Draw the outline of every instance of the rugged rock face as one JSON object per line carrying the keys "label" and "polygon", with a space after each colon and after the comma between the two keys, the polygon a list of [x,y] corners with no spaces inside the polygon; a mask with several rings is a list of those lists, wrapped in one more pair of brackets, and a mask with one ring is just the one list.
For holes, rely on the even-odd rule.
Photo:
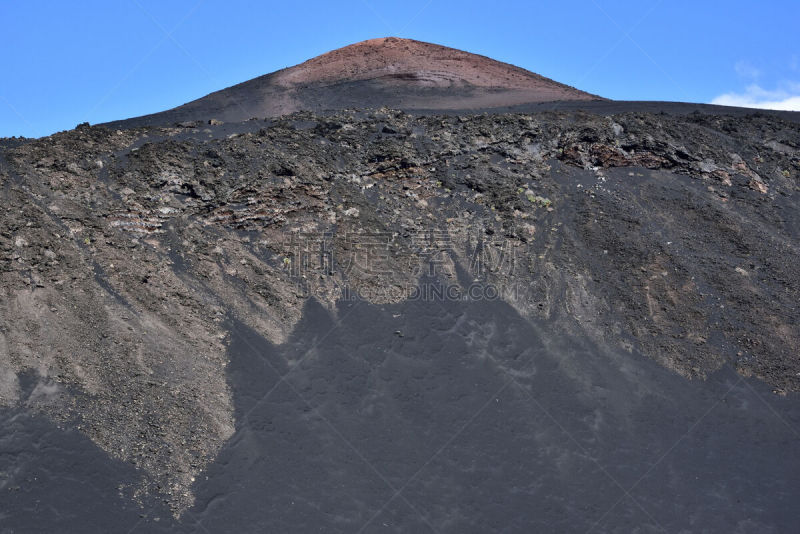
{"label": "rugged rock face", "polygon": [[229,122],[247,120],[253,117],[271,117],[299,111],[315,111],[354,108],[358,109],[388,107],[407,110],[422,109],[431,110],[484,109],[541,102],[566,101],[598,101],[603,99],[520,68],[485,57],[434,44],[390,37],[365,41],[323,54],[299,65],[268,74],[211,94],[168,111],[113,123],[109,127],[167,125],[175,122],[212,119]]}
{"label": "rugged rock face", "polygon": [[[3,210],[0,214],[0,400],[7,406],[23,403],[65,424],[74,424],[112,456],[137,464],[146,476],[143,483],[126,491],[160,493],[178,515],[192,503],[191,484],[213,458],[236,426],[226,371],[229,321],[245,324],[278,346],[285,341],[311,297],[335,313],[335,302],[356,297],[378,304],[421,298],[425,278],[442,280],[452,299],[502,299],[527,318],[545,318],[566,336],[578,333],[637,359],[642,354],[694,381],[726,365],[769,383],[778,394],[800,390],[798,311],[800,296],[798,187],[800,132],[797,123],[758,113],[743,118],[702,114],[675,116],[633,112],[604,116],[580,112],[416,117],[383,108],[373,112],[298,113],[276,119],[212,125],[205,122],[122,130],[84,126],[43,139],[4,145],[0,157]],[[20,399],[19,379],[26,374],[39,381],[33,394]]]}

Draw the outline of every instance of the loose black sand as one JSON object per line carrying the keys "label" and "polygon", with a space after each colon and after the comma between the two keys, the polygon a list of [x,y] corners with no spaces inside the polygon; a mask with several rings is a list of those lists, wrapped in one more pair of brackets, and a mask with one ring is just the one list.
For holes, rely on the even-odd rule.
{"label": "loose black sand", "polygon": [[341,304],[335,317],[311,303],[289,343],[277,349],[244,325],[232,322],[229,377],[235,392],[237,432],[195,487],[198,501],[177,523],[163,507],[149,502],[142,511],[118,495],[117,486],[133,479],[131,468],[110,460],[86,439],[23,415],[4,413],[1,459],[3,532],[87,531],[126,532],[632,532],[790,532],[797,526],[800,408],[796,396],[778,397],[760,382],[743,378],[726,367],[705,381],[688,381],[640,355],[607,353],[588,340],[557,336],[546,323],[532,325],[500,302],[415,302],[381,307],[358,301]]}

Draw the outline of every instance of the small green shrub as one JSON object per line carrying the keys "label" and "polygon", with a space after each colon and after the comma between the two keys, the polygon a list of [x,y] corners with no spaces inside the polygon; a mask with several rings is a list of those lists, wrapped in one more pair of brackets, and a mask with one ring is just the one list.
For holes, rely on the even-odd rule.
{"label": "small green shrub", "polygon": [[542,207],[548,207],[553,203],[550,199],[537,195],[527,194],[527,198],[529,201]]}

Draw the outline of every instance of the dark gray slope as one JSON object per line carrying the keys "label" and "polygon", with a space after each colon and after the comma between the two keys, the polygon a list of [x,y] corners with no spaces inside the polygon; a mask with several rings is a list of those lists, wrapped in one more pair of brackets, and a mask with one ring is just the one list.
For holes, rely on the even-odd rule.
{"label": "dark gray slope", "polygon": [[[306,89],[302,109],[319,113],[348,109],[375,109],[383,107],[400,110],[416,115],[454,115],[516,113],[534,113],[552,111],[580,111],[600,115],[608,115],[631,112],[648,113],[667,113],[671,115],[688,115],[694,113],[740,117],[755,114],[767,115],[794,122],[800,122],[800,112],[753,109],[695,103],[647,101],[613,101],[607,100],[546,102],[494,107],[456,108],[429,107],[425,103],[426,98],[441,98],[435,92],[422,89],[401,90],[393,87],[391,92],[373,82],[353,82],[324,87]],[[135,128],[155,125],[168,126],[183,122],[217,119],[226,122],[239,122],[254,118],[270,118],[259,111],[257,100],[242,91],[242,96],[221,95],[216,98],[192,103],[170,110],[150,115],[105,123],[104,126],[115,129]],[[465,90],[451,90],[452,98],[464,98],[469,92]],[[409,106],[410,101],[419,102]]]}
{"label": "dark gray slope", "polygon": [[740,117],[751,115],[760,115],[779,118],[794,122],[800,122],[800,112],[792,111],[768,110],[698,103],[659,101],[636,101],[596,100],[594,101],[564,101],[533,103],[476,110],[430,110],[420,109],[407,111],[413,114],[442,114],[449,115],[462,114],[466,112],[495,114],[502,113],[532,113],[552,111],[560,111],[564,112],[579,111],[605,116],[629,112],[658,114],[663,113],[676,116],[695,114]]}
{"label": "dark gray slope", "polygon": [[[397,113],[299,114],[275,120],[122,132],[87,127],[3,150],[0,270],[8,297],[1,299],[4,370],[39,368],[52,355],[48,375],[78,388],[86,368],[101,374],[100,392],[64,398],[82,420],[80,432],[58,430],[20,410],[5,412],[0,438],[0,532],[346,532],[629,531],[792,532],[797,530],[800,362],[797,358],[798,247],[797,124],[750,112],[748,117],[623,114],[610,118],[584,113],[455,117],[411,117]],[[480,234],[520,240],[521,268],[487,279],[498,285],[516,279],[531,298],[514,302],[528,317],[497,301],[414,301],[388,306],[344,301],[332,316],[314,301],[305,302],[286,274],[281,237],[337,214],[330,232],[447,230],[458,236],[459,212],[476,214],[465,223]],[[298,307],[287,344],[265,341],[271,332],[246,312],[262,299]],[[182,465],[173,458],[199,435],[207,450],[192,486],[173,488]],[[234,404],[221,406],[237,430],[230,440],[194,417],[226,394],[229,383]],[[207,334],[222,340],[231,333],[229,352],[214,368],[203,368],[203,345],[184,345]],[[141,471],[107,458],[117,452],[97,430],[110,428],[143,454],[128,457]],[[355,273],[346,283],[368,290],[393,283],[392,276],[361,278]],[[94,317],[118,299],[128,301],[108,325]],[[152,500],[139,510],[130,494],[144,480]],[[163,344],[126,345],[134,329]],[[155,315],[171,327],[152,331],[137,318]],[[49,312],[58,313],[47,325],[48,337],[38,337],[35,324]],[[138,357],[160,356],[152,376]],[[173,498],[189,492],[197,499],[179,509]],[[117,225],[123,212],[145,229]],[[409,195],[411,186],[428,200],[424,205]],[[81,233],[66,236],[66,224],[80,225]],[[163,502],[183,515],[173,521]],[[164,197],[177,212],[166,218]],[[532,241],[523,222],[536,223]],[[177,386],[193,396],[174,399]],[[308,285],[322,275],[310,267]],[[62,340],[87,340],[76,349]],[[144,413],[130,399],[150,404]]]}
{"label": "dark gray slope", "polygon": [[237,432],[196,487],[198,503],[176,524],[157,509],[144,508],[141,518],[113,494],[117,484],[131,479],[133,474],[103,458],[89,442],[72,434],[43,431],[30,419],[4,426],[2,458],[7,477],[1,496],[6,532],[173,531],[190,532],[527,532],[543,530],[565,532],[701,532],[788,532],[797,529],[796,503],[799,497],[800,455],[795,446],[800,426],[800,407],[795,396],[776,398],[764,385],[725,368],[705,382],[685,380],[641,356],[605,352],[586,339],[561,336],[546,323],[532,325],[500,302],[411,302],[382,308],[355,300],[341,303],[335,319],[312,302],[289,343],[278,349],[241,324],[232,324],[229,377],[235,391]]}
{"label": "dark gray slope", "polygon": [[[134,467],[112,459],[86,436],[75,429],[58,428],[49,418],[30,414],[23,406],[9,410],[0,410],[0,533],[6,534],[56,532],[123,532],[138,521],[144,512],[151,517],[171,517],[168,508],[162,506],[157,498],[145,498],[146,512],[131,498],[140,475]],[[38,381],[28,374],[23,382],[23,397],[28,397]]]}
{"label": "dark gray slope", "polygon": [[[794,481],[800,473],[800,454],[792,447],[800,421],[798,399],[777,399],[762,384],[744,380],[726,368],[704,383],[687,381],[642,357],[606,353],[587,340],[564,337],[544,323],[532,326],[502,302],[440,302],[411,302],[380,308],[359,301],[340,305],[337,321],[312,304],[286,352],[282,353],[237,324],[230,375],[237,386],[237,432],[198,489],[198,503],[192,514],[214,533],[231,527],[269,531],[386,532],[528,532],[540,530],[567,532],[655,531],[783,531],[798,527],[793,505],[800,493]],[[303,361],[291,370],[283,363],[286,359]]]}
{"label": "dark gray slope", "polygon": [[[255,118],[269,118],[297,111],[308,111],[319,112],[348,109],[377,109],[383,107],[427,114],[465,112],[464,108],[452,103],[473,99],[484,101],[489,90],[474,88],[434,88],[386,85],[380,80],[344,81],[322,85],[310,85],[291,89],[279,86],[272,82],[273,75],[266,75],[163,112],[106,123],[108,128],[130,128],[146,126],[167,126],[181,122],[216,119],[225,122],[240,122]],[[475,106],[471,111],[483,111],[485,107]],[[288,102],[283,108],[281,102]]]}

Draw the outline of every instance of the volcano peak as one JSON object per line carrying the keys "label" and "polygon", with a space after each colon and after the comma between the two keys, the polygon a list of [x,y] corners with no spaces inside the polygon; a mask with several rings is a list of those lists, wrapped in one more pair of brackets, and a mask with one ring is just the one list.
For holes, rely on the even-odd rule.
{"label": "volcano peak", "polygon": [[301,64],[281,72],[280,81],[287,84],[331,83],[347,81],[381,80],[388,84],[413,85],[442,88],[459,87],[475,87],[514,90],[538,90],[549,99],[583,99],[591,96],[518,67],[482,56],[443,46],[414,40],[394,37],[385,37],[363,41],[320,55]]}
{"label": "volcano peak", "polygon": [[212,94],[165,112],[129,120],[115,125],[163,124],[180,121],[216,119],[233,122],[256,118],[272,117],[298,111],[319,111],[349,108],[372,108],[389,107],[406,111],[423,110],[489,110],[523,104],[558,101],[603,100],[598,97],[518,67],[483,56],[435,44],[395,37],[383,37],[363,41],[330,51],[295,66],[262,76]]}

